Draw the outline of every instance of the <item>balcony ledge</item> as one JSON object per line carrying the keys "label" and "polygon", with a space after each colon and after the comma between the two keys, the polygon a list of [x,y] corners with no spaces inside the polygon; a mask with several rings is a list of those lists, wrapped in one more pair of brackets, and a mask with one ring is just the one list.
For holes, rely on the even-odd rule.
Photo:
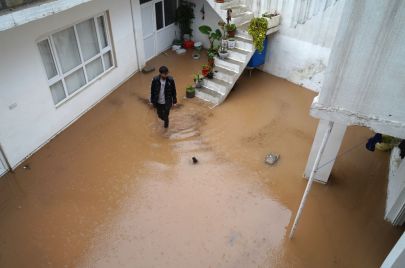
{"label": "balcony ledge", "polygon": [[17,8],[18,9],[6,10],[0,12],[0,32],[37,20],[53,15],[74,7],[81,4],[92,1],[93,0],[57,0],[53,1],[45,1],[37,2]]}

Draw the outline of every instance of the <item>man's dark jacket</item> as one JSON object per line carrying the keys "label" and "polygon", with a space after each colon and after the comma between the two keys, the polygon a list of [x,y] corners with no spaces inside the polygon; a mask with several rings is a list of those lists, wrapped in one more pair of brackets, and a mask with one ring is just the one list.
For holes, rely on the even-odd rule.
{"label": "man's dark jacket", "polygon": [[[172,105],[177,103],[176,92],[176,88],[174,80],[171,76],[166,77],[165,90],[165,101],[166,107],[170,108]],[[160,76],[157,76],[153,78],[151,86],[151,98],[150,100],[151,102],[155,107],[158,103],[161,84],[160,81]]]}

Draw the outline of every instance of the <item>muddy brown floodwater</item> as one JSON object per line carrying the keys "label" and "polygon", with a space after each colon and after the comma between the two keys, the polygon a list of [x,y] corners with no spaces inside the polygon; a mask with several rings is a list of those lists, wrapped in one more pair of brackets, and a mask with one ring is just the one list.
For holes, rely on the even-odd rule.
{"label": "muddy brown floodwater", "polygon": [[[388,154],[380,152],[370,153],[360,146],[337,160],[330,183],[313,187],[294,240],[290,241],[287,236],[306,183],[302,176],[317,124],[308,114],[314,93],[283,80],[258,71],[242,77],[224,104],[213,109],[201,101],[184,99],[184,89],[192,80],[192,74],[200,69],[203,60],[194,61],[189,54],[178,56],[169,52],[152,60],[151,65],[167,64],[177,82],[180,105],[172,110],[170,130],[165,131],[147,101],[152,74],[137,74],[25,162],[30,168],[20,168],[0,179],[0,267],[378,267],[404,230],[393,227],[383,220],[386,194]],[[371,132],[364,128],[350,127],[345,137],[342,152],[370,136]],[[264,156],[270,152],[282,154],[276,166],[264,165]],[[200,161],[195,165],[190,161],[193,155]]]}

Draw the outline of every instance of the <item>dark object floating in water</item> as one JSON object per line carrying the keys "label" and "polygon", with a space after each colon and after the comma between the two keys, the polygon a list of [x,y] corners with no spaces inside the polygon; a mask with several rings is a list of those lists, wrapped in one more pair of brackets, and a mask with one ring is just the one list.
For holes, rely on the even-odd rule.
{"label": "dark object floating in water", "polygon": [[265,158],[265,163],[269,164],[270,165],[274,165],[278,160],[280,156],[281,155],[277,155],[275,154],[269,153]]}
{"label": "dark object floating in water", "polygon": [[143,73],[149,73],[154,71],[155,69],[155,67],[151,66],[145,66],[142,70]]}
{"label": "dark object floating in water", "polygon": [[192,160],[193,164],[197,164],[198,163],[198,159],[196,157],[192,157]]}

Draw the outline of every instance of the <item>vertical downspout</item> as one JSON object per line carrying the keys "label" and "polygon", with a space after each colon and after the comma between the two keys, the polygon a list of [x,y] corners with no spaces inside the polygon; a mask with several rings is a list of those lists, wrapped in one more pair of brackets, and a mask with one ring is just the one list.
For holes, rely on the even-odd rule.
{"label": "vertical downspout", "polygon": [[2,148],[1,143],[0,146],[0,153],[5,162],[7,168],[10,172],[14,172],[14,171],[9,161],[8,160],[6,155],[3,149]]}
{"label": "vertical downspout", "polygon": [[132,27],[133,35],[134,39],[135,47],[137,62],[138,69],[140,72],[142,68],[139,59],[139,54],[137,41],[135,27],[134,15],[133,13],[134,11],[132,1],[134,0],[129,0],[130,4],[131,13]]}

